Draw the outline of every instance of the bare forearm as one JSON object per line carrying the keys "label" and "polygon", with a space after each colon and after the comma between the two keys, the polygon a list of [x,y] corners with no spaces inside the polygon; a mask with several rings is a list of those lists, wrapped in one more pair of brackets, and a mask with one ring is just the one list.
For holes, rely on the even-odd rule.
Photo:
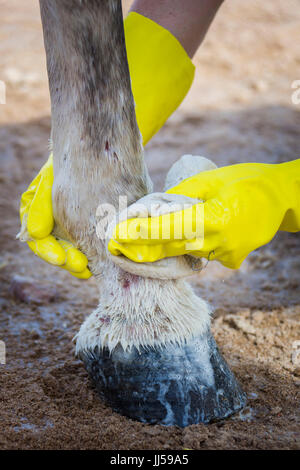
{"label": "bare forearm", "polygon": [[170,31],[180,42],[190,57],[192,57],[201,43],[211,23],[223,0],[135,0],[130,11],[134,11],[149,18]]}

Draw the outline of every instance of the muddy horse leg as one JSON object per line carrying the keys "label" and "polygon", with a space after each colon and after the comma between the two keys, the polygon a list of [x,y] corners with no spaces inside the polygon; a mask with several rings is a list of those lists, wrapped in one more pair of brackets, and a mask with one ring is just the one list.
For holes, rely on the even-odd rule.
{"label": "muddy horse leg", "polygon": [[117,411],[132,418],[151,423],[174,424],[181,426],[224,418],[241,408],[245,402],[245,396],[218,350],[210,331],[210,310],[206,302],[196,296],[186,282],[181,280],[159,280],[143,278],[126,273],[112,263],[105,254],[104,243],[96,234],[97,208],[100,203],[109,203],[117,207],[119,195],[126,195],[130,204],[152,190],[144,162],[140,134],[136,122],[125,47],[121,5],[121,0],[40,0],[52,109],[52,135],[54,162],[53,202],[57,234],[71,241],[87,255],[90,267],[99,284],[100,298],[98,307],[84,322],[77,336],[77,352],[83,360],[101,396]]}

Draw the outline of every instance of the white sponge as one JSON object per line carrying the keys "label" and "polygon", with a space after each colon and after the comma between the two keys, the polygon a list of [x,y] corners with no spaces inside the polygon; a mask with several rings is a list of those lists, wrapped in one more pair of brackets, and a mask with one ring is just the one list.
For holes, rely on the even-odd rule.
{"label": "white sponge", "polygon": [[[122,255],[114,256],[107,250],[108,256],[113,262],[125,271],[144,277],[163,279],[176,279],[190,276],[200,269],[202,264],[201,259],[188,255],[167,258],[150,263],[136,263]],[[163,193],[151,193],[136,202],[123,211],[118,216],[118,223],[124,220],[137,217],[144,217],[157,216],[182,210],[202,201],[181,195],[175,195]],[[211,161],[201,156],[184,155],[171,167],[166,177],[165,185],[164,189],[166,190],[178,184],[183,180],[198,173],[216,168],[216,165]],[[115,220],[108,226],[106,239],[108,244],[113,232],[115,225]]]}

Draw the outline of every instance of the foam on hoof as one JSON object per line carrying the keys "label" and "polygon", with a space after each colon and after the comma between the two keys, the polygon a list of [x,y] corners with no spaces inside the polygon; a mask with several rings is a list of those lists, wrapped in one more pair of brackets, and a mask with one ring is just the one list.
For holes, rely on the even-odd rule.
{"label": "foam on hoof", "polygon": [[101,397],[116,411],[130,418],[151,424],[176,425],[183,427],[191,424],[206,423],[225,418],[241,409],[246,403],[245,395],[241,389],[225,361],[222,357],[210,332],[201,336],[187,341],[182,345],[169,345],[159,348],[133,348],[126,353],[120,345],[111,352],[106,348],[100,350],[97,346],[93,351],[80,352],[80,355]]}

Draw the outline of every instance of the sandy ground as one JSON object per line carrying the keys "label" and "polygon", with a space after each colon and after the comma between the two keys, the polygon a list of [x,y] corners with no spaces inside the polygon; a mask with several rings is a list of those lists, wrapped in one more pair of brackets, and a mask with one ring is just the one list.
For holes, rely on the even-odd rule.
{"label": "sandy ground", "polygon": [[[1,211],[0,266],[1,292],[0,339],[6,343],[6,365],[0,365],[0,447],[4,449],[184,449],[300,449],[299,410],[300,370],[300,246],[298,234],[279,233],[270,244],[253,253],[238,271],[232,271],[212,262],[191,281],[197,293],[212,303],[215,311],[213,329],[220,348],[248,395],[248,406],[244,411],[228,420],[206,426],[196,425],[181,429],[174,427],[152,426],[134,422],[113,412],[97,396],[80,361],[75,358],[73,338],[83,320],[97,304],[97,290],[94,281],[81,282],[35,258],[26,246],[14,240],[19,228],[18,209],[20,195],[47,158],[50,126],[50,107],[41,28],[37,0],[1,0],[0,79],[6,83],[6,104],[0,104]],[[180,108],[147,147],[146,157],[156,188],[160,189],[169,166],[184,152],[210,157],[220,166],[244,161],[279,162],[299,158],[300,105],[291,104],[292,82],[299,78],[300,61],[299,38],[300,15],[299,0],[274,0],[270,2],[230,0],[225,3],[194,61],[197,67],[196,79],[190,93]],[[17,276],[30,276],[29,284],[24,285]]]}

